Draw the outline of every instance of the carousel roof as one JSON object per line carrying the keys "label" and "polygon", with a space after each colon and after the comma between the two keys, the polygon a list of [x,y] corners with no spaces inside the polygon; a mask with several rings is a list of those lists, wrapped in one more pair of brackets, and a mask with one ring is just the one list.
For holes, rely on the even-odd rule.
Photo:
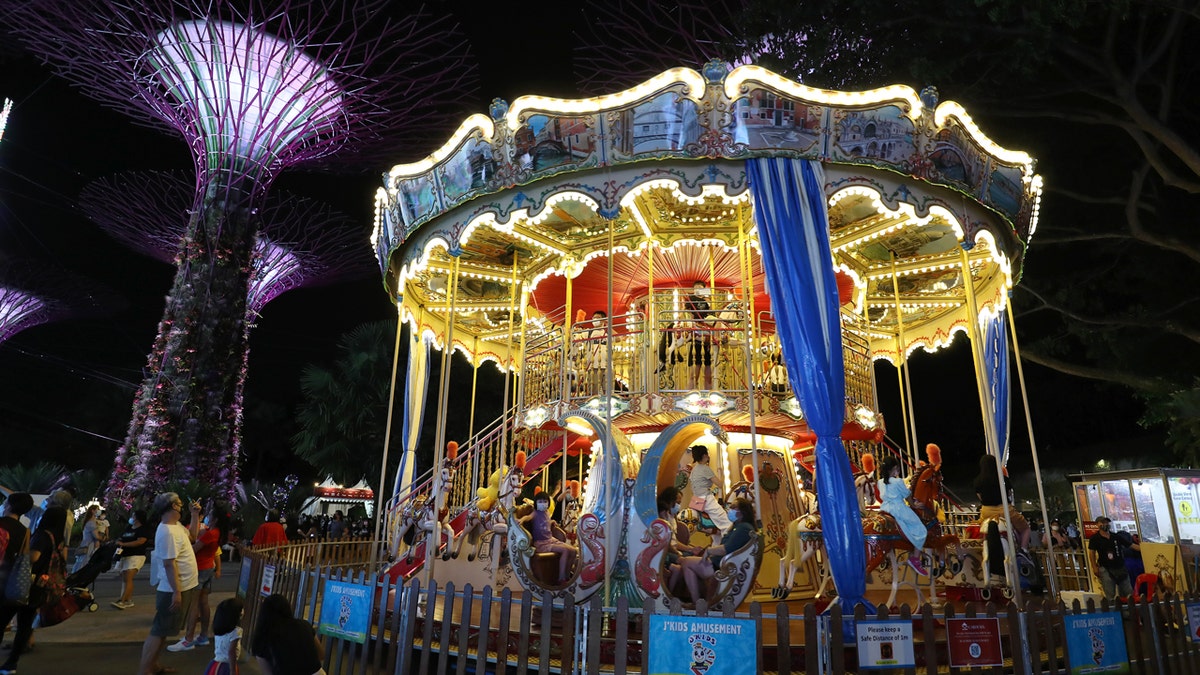
{"label": "carousel roof", "polygon": [[769,313],[753,213],[742,162],[747,157],[780,156],[817,159],[824,165],[834,263],[846,280],[845,313],[861,318],[875,358],[894,358],[899,351],[943,346],[966,327],[969,286],[980,311],[998,311],[1019,272],[1024,249],[1035,229],[1041,186],[1030,156],[1001,148],[985,136],[960,106],[902,86],[850,93],[811,89],[752,65],[733,69],[711,65],[703,73],[677,68],[627,91],[603,97],[571,101],[522,96],[510,107],[497,100],[490,116],[472,115],[441,150],[417,163],[393,167],[379,193],[374,241],[390,292],[404,298],[408,320],[433,333],[439,344],[447,337],[444,318],[454,310],[454,344],[476,360],[504,360],[525,316],[530,336],[581,310],[607,309],[610,297],[616,315],[629,310],[651,290],[686,288],[698,279],[752,297],[757,313]]}

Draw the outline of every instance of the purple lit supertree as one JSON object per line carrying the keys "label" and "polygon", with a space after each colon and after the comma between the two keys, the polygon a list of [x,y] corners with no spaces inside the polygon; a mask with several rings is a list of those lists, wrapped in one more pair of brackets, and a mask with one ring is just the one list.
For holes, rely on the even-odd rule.
{"label": "purple lit supertree", "polygon": [[0,256],[0,345],[25,329],[70,317],[79,317],[100,312],[116,304],[110,293],[88,280],[44,264],[28,262],[15,263]]}
{"label": "purple lit supertree", "polygon": [[280,171],[303,164],[327,164],[370,151],[394,150],[396,142],[416,143],[443,119],[444,102],[461,99],[474,71],[466,63],[466,44],[450,24],[416,13],[388,22],[384,1],[260,0],[148,0],[134,5],[115,0],[6,0],[0,18],[29,47],[90,96],[148,125],[164,127],[183,136],[193,156],[196,179],[187,226],[175,260],[177,269],[125,442],[118,452],[118,464],[129,470],[110,482],[108,496],[127,504],[172,482],[202,481],[211,493],[232,496],[238,463],[228,461],[236,425],[237,380],[246,351],[245,319],[259,217],[265,194]]}
{"label": "purple lit supertree", "polygon": [[[285,194],[269,196],[261,213],[251,270],[245,329],[248,336],[263,308],[275,298],[292,289],[360,278],[379,272],[362,228],[355,227],[348,217],[317,201]],[[182,174],[166,172],[128,172],[92,182],[82,191],[79,202],[84,212],[113,238],[134,250],[167,263],[175,263],[189,220],[193,186]],[[248,340],[234,394],[234,425],[228,458],[218,466],[231,465],[236,472],[240,451],[243,399],[249,356]],[[120,483],[133,469],[128,454],[115,465],[111,480]],[[135,414],[143,408],[135,403]]]}

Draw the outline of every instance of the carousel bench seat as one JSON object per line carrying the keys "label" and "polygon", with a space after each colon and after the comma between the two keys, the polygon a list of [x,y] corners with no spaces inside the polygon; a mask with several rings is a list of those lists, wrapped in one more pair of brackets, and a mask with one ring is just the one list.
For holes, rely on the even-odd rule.
{"label": "carousel bench seat", "polygon": [[531,557],[530,567],[532,575],[541,582],[551,585],[556,585],[562,581],[557,578],[559,573],[560,559],[562,554],[558,552],[535,553]]}

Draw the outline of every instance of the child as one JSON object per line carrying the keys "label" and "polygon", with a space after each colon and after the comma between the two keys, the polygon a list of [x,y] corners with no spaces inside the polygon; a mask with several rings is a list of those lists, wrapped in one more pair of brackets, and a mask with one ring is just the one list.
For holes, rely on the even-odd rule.
{"label": "child", "polygon": [[205,675],[239,675],[238,661],[241,653],[240,641],[242,634],[241,623],[244,605],[241,599],[234,597],[222,601],[215,610],[212,624],[214,635],[214,658],[205,671]]}
{"label": "child", "polygon": [[879,489],[881,496],[880,510],[892,516],[904,536],[913,545],[913,552],[907,562],[919,576],[928,576],[928,572],[921,562],[920,557],[927,536],[928,530],[915,511],[908,505],[907,500],[911,494],[909,489],[901,478],[901,463],[894,457],[885,458],[880,467],[882,479]]}

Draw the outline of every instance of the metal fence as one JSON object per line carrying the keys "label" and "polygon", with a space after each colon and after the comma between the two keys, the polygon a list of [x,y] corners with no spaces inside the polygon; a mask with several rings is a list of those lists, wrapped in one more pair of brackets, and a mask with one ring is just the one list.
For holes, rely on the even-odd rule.
{"label": "metal fence", "polygon": [[[653,610],[629,607],[625,597],[604,608],[598,596],[582,606],[557,598],[483,588],[425,585],[418,580],[395,585],[384,575],[378,579],[368,576],[362,567],[338,568],[321,564],[321,560],[346,559],[373,547],[369,541],[324,543],[323,552],[300,555],[290,546],[250,552],[246,559],[247,640],[251,639],[265,582],[292,602],[297,616],[319,625],[327,580],[364,584],[372,589],[370,625],[364,643],[324,636],[326,670],[330,675],[400,673],[516,673],[613,674],[645,673],[648,655],[655,645],[649,617]],[[1131,673],[1200,673],[1200,653],[1187,619],[1187,603],[1195,597],[1167,596],[1130,603],[1071,606],[1035,597],[1024,606],[969,603],[960,608],[924,606],[914,612],[907,605],[892,613],[883,608],[868,617],[859,605],[852,620],[897,618],[912,624],[916,665],[889,671],[927,675],[963,672],[1066,675],[1070,671],[1065,622],[1073,616],[1111,610],[1120,613]],[[810,602],[799,613],[789,603],[749,603],[747,613],[728,606],[684,611],[676,601],[669,615],[733,617],[753,621],[758,673],[861,673],[852,622],[835,605],[823,614]],[[948,666],[946,624],[955,618],[996,617],[999,622],[1004,665],[985,668],[960,668]]]}

